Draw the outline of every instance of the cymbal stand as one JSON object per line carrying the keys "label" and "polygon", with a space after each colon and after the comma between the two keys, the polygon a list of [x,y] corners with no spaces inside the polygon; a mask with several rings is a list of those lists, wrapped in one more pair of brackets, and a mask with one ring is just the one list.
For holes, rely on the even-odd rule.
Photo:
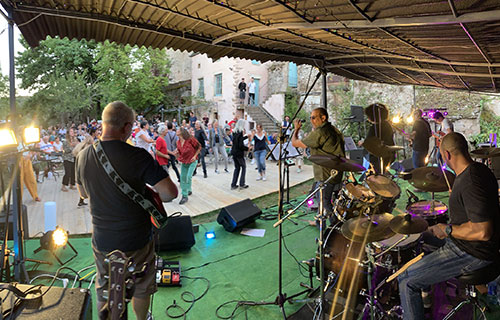
{"label": "cymbal stand", "polygon": [[[376,292],[377,286],[374,288],[372,281],[373,277],[374,269],[376,265],[374,251],[370,244],[365,244],[365,251],[367,255],[367,259],[359,264],[367,268],[367,278],[368,292],[360,294],[366,297],[366,302],[358,318],[358,319],[363,319],[366,311],[369,311],[370,316],[370,320],[383,319],[385,312],[380,304],[377,299]],[[376,311],[379,317],[375,318],[375,313]]]}

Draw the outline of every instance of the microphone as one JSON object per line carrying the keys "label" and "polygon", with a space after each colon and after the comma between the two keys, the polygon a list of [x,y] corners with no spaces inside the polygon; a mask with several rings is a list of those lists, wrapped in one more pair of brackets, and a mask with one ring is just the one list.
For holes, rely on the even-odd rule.
{"label": "microphone", "polygon": [[315,265],[315,258],[311,258],[311,259],[301,261],[301,263],[308,265],[310,267],[314,267]]}
{"label": "microphone", "polygon": [[307,121],[304,119],[300,119],[300,120],[301,123],[305,123]]}
{"label": "microphone", "polygon": [[414,203],[419,202],[417,201],[421,201],[420,200],[414,193],[407,189],[406,191],[408,195],[408,198],[409,202]]}

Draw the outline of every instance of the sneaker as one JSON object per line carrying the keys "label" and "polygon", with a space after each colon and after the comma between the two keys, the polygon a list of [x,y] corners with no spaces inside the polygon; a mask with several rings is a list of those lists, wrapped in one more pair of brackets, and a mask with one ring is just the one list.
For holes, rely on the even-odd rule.
{"label": "sneaker", "polygon": [[238,188],[237,186],[231,186],[231,190],[234,190]]}
{"label": "sneaker", "polygon": [[189,191],[188,194],[188,196],[192,195],[192,191]]}
{"label": "sneaker", "polygon": [[152,313],[149,311],[148,312],[146,319],[147,320],[154,320]]}
{"label": "sneaker", "polygon": [[180,205],[184,204],[188,201],[188,197],[183,196],[180,201],[179,203]]}
{"label": "sneaker", "polygon": [[255,160],[253,158],[251,161],[251,164],[255,164]]}
{"label": "sneaker", "polygon": [[265,174],[262,178],[263,181],[266,181],[266,177]]}
{"label": "sneaker", "polygon": [[298,168],[297,171],[297,173],[300,173],[302,171],[301,168]]}
{"label": "sneaker", "polygon": [[218,168],[217,170],[216,168],[215,173],[219,174]]}
{"label": "sneaker", "polygon": [[263,177],[261,176],[259,176],[255,179],[258,181],[263,179]]}
{"label": "sneaker", "polygon": [[204,178],[207,178],[207,173],[204,173]]}
{"label": "sneaker", "polygon": [[228,169],[225,169],[223,170],[227,173],[229,173]]}
{"label": "sneaker", "polygon": [[240,186],[241,189],[245,189],[249,187],[249,185],[245,185],[247,184]]}
{"label": "sneaker", "polygon": [[66,192],[68,192],[68,188],[67,187],[63,185],[61,189],[61,191]]}
{"label": "sneaker", "polygon": [[88,205],[87,204],[87,202],[86,204],[83,198],[80,198],[79,203],[78,201],[78,206]]}

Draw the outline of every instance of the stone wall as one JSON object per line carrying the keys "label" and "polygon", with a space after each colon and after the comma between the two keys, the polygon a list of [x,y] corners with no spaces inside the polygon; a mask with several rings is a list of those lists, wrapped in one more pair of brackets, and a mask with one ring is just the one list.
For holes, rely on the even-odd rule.
{"label": "stone wall", "polygon": [[187,80],[191,80],[191,53],[184,51],[169,49],[167,49],[167,53],[171,63],[170,68],[169,83],[175,83]]}

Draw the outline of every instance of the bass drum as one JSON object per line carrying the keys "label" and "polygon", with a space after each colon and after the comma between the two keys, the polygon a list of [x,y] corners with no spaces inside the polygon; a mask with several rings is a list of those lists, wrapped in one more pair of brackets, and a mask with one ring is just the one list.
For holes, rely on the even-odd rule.
{"label": "bass drum", "polygon": [[[335,285],[333,289],[338,294],[343,297],[347,297],[350,292],[353,297],[356,297],[362,288],[366,288],[366,269],[360,266],[359,263],[365,260],[366,256],[364,246],[360,243],[351,241],[345,238],[341,233],[339,227],[330,227],[325,232],[324,257],[324,273],[325,279],[328,278],[329,273],[332,272]],[[319,258],[317,255],[315,264],[318,279],[320,277],[319,268]]]}

